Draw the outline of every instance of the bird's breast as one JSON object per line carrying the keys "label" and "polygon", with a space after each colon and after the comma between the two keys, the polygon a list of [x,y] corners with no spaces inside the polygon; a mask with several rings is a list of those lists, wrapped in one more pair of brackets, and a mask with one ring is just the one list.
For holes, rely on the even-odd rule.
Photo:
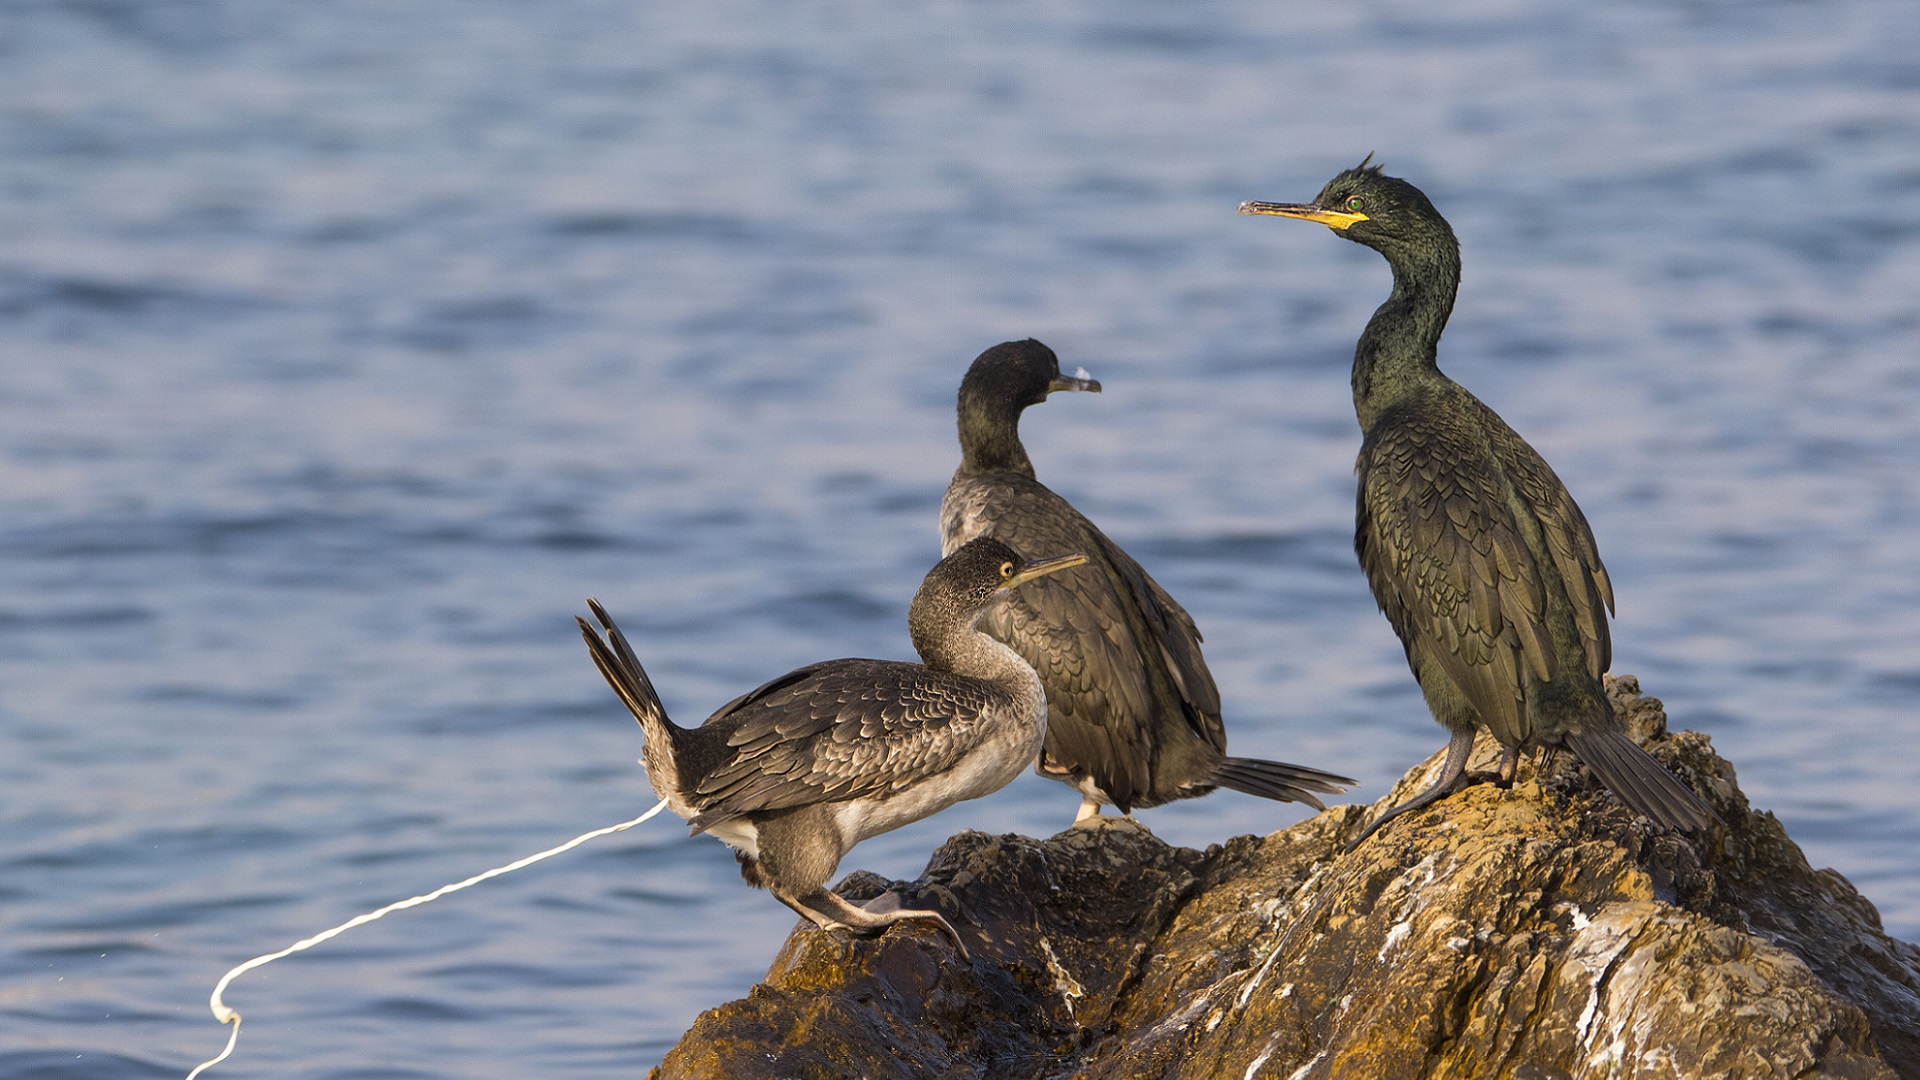
{"label": "bird's breast", "polygon": [[1045,735],[1045,705],[1036,688],[1034,697],[1009,708],[997,708],[983,728],[987,734],[948,769],[923,779],[884,798],[837,804],[836,819],[849,845],[928,817],[957,803],[991,794],[1017,778],[1037,757]]}

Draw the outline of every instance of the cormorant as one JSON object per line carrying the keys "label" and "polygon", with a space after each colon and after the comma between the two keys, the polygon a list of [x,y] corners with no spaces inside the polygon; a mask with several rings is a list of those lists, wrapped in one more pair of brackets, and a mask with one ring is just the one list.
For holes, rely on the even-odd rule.
{"label": "cormorant", "polygon": [[982,539],[947,556],[928,573],[909,607],[909,631],[923,664],[869,659],[841,659],[812,664],[781,676],[723,706],[696,729],[672,724],[643,668],[609,614],[595,601],[587,601],[609,640],[577,618],[598,669],[645,730],[644,761],[650,786],[696,833],[710,832],[736,850],[743,876],[822,928],[872,937],[902,918],[932,921],[966,955],[958,934],[937,910],[900,910],[891,894],[857,907],[825,887],[843,857],[860,841],[922,819],[958,802],[992,793],[1017,777],[1039,751],[1045,722],[1042,686],[1029,664],[974,625],[995,598],[1033,579],[1087,562],[1080,553],[1028,562],[1002,542]]}
{"label": "cormorant", "polygon": [[1088,555],[1088,572],[1050,579],[1009,597],[988,612],[981,628],[1010,646],[1035,668],[1046,688],[1049,723],[1037,773],[1072,786],[1084,796],[1075,823],[1096,817],[1104,803],[1124,812],[1206,794],[1219,787],[1325,809],[1313,792],[1337,793],[1353,780],[1311,768],[1227,755],[1220,697],[1201,654],[1201,637],[1191,617],[1126,553],[1065,500],[1038,482],[1017,430],[1021,411],[1060,390],[1100,391],[1098,381],[1061,376],[1054,351],[1035,340],[996,345],[975,359],[958,392],[958,424],[963,459],[941,504],[943,547],[950,552],[984,534],[1028,550],[1080,550]]}
{"label": "cormorant", "polygon": [[1631,808],[1670,829],[1700,831],[1716,819],[1712,809],[1625,734],[1603,690],[1602,675],[1609,668],[1612,589],[1584,515],[1548,464],[1492,410],[1437,369],[1437,345],[1454,303],[1462,265],[1454,232],[1421,191],[1365,162],[1334,177],[1311,204],[1242,203],[1239,211],[1315,221],[1384,255],[1393,272],[1393,291],[1370,319],[1356,346],[1351,385],[1364,441],[1358,457],[1357,553],[1373,594],[1398,636],[1430,710],[1452,736],[1440,775],[1425,791],[1380,816],[1354,844],[1400,813],[1423,807],[1451,792],[1461,780],[1477,727],[1485,727],[1504,747],[1499,780],[1510,785],[1520,747],[1567,747]]}

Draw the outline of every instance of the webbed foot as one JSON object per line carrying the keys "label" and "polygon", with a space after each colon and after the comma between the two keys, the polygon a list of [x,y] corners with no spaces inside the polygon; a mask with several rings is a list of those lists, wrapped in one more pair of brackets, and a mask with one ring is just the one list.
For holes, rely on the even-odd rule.
{"label": "webbed foot", "polygon": [[821,888],[800,897],[779,897],[790,906],[825,930],[839,930],[856,937],[867,938],[878,936],[895,923],[909,919],[919,919],[929,921],[949,939],[964,960],[971,961],[970,954],[954,927],[940,912],[929,909],[908,909],[901,906],[903,901],[896,892],[888,891],[862,905],[855,905],[829,890]]}
{"label": "webbed foot", "polygon": [[1438,777],[1424,790],[1402,803],[1389,809],[1373,822],[1354,840],[1343,849],[1343,853],[1351,853],[1388,822],[1404,813],[1423,808],[1470,784],[1465,768],[1474,743],[1475,732],[1469,729],[1453,731]]}

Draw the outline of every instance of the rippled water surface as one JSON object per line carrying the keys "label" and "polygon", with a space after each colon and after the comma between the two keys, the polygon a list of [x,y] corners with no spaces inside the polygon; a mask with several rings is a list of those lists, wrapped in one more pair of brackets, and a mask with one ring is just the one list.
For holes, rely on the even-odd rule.
{"label": "rippled water surface", "polygon": [[[1036,335],[1107,385],[1031,411],[1025,430],[1041,474],[1127,546],[1189,607],[1206,633],[1236,749],[1350,772],[1367,800],[1442,741],[1352,560],[1350,344],[1388,284],[1378,256],[1309,225],[1235,216],[1242,198],[1302,199],[1369,150],[1429,192],[1462,236],[1468,276],[1441,360],[1541,448],[1584,505],[1620,593],[1615,661],[1737,764],[1747,793],[1878,905],[1894,933],[1920,939],[1914,708],[1920,672],[1920,8],[1910,3],[1369,2],[713,4],[23,0],[0,7],[0,1064],[7,1077],[178,1077],[222,1043],[205,996],[227,967],[373,908],[632,815],[652,802],[636,764],[640,734],[594,673],[570,620],[592,594],[618,614],[683,723],[775,673],[831,655],[905,656],[904,605],[937,552],[935,506],[955,459],[952,394],[970,358],[998,340]],[[764,970],[793,916],[740,883],[726,850],[662,820],[248,974],[227,995],[249,1018],[238,1056],[214,1076],[636,1077],[707,1007],[741,994]],[[940,839],[962,828],[1050,833],[1072,818],[1073,794],[1034,778],[862,847],[846,865],[911,878]],[[1298,821],[1297,809],[1226,794],[1144,814],[1161,836],[1196,845]]]}

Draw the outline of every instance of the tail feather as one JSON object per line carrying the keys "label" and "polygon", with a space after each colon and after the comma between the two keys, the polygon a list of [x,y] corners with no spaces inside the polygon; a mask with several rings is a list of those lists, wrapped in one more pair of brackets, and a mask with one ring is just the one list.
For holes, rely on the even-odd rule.
{"label": "tail feather", "polygon": [[649,678],[624,636],[605,609],[596,600],[588,599],[587,604],[607,635],[605,642],[585,619],[576,618],[597,668],[650,738],[670,732],[673,726]]}
{"label": "tail feather", "polygon": [[1214,769],[1211,780],[1214,784],[1247,794],[1279,801],[1299,802],[1324,811],[1325,806],[1313,792],[1340,794],[1357,781],[1350,778],[1302,766],[1250,758],[1224,757]]}
{"label": "tail feather", "polygon": [[1621,730],[1605,729],[1567,737],[1568,746],[1613,792],[1637,812],[1669,828],[1681,831],[1703,831],[1719,820],[1712,808]]}

